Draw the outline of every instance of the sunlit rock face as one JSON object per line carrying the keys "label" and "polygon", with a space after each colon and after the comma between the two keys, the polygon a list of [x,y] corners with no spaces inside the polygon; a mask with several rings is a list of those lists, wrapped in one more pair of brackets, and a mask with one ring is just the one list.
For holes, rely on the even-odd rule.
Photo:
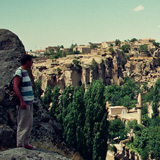
{"label": "sunlit rock face", "polygon": [[[40,79],[42,83],[42,89],[45,90],[47,86],[49,86],[50,85],[53,89],[55,85],[59,85],[61,89],[63,89],[69,84],[73,85],[74,86],[79,86],[83,84],[84,84],[86,88],[87,88],[89,84],[93,81],[101,78],[105,85],[109,85],[114,83],[117,84],[122,81],[123,77],[123,72],[125,68],[124,67],[126,63],[126,60],[124,55],[121,50],[117,50],[114,54],[89,54],[73,55],[69,55],[66,57],[53,60],[50,59],[42,61],[37,60],[36,59],[33,67],[32,72],[36,80]],[[92,64],[93,59],[96,61],[97,65],[96,69],[93,69]],[[74,60],[79,61],[79,66],[74,65]],[[60,71],[62,72],[57,72],[58,69],[62,70]]]}

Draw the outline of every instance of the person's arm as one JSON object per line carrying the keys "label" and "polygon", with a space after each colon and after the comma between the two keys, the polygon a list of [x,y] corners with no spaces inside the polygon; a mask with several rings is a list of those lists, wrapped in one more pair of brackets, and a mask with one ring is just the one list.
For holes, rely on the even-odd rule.
{"label": "person's arm", "polygon": [[23,98],[19,89],[19,84],[21,80],[22,79],[18,76],[15,76],[13,83],[14,88],[13,86],[13,88],[20,101],[20,104],[21,108],[26,109],[26,104],[23,99]]}

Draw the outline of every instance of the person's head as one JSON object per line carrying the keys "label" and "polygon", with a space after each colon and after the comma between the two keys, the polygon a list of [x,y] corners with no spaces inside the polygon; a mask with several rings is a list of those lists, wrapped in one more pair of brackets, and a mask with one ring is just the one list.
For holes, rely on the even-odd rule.
{"label": "person's head", "polygon": [[27,54],[23,55],[25,56],[22,56],[21,60],[21,64],[22,66],[26,66],[27,69],[30,69],[33,63],[32,56]]}

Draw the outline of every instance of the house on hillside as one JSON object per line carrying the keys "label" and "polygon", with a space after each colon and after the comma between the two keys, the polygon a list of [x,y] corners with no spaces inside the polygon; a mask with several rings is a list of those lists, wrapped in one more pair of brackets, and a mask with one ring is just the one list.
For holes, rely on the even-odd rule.
{"label": "house on hillside", "polygon": [[40,57],[44,56],[45,50],[37,50],[35,51],[28,51],[27,54],[38,57]]}
{"label": "house on hillside", "polygon": [[101,44],[101,48],[103,48],[104,49],[109,47],[109,46],[108,42],[102,42]]}
{"label": "house on hillside", "polygon": [[115,46],[115,41],[111,41],[107,42],[102,42],[101,44],[101,48],[106,48],[110,47]]}
{"label": "house on hillside", "polygon": [[96,48],[101,48],[101,43],[93,43],[89,42],[89,47],[93,49]]}
{"label": "house on hillside", "polygon": [[140,42],[143,44],[148,44],[148,45],[156,41],[154,40],[156,39],[149,38],[151,39],[140,39]]}
{"label": "house on hillside", "polygon": [[58,46],[49,46],[45,48],[45,52],[49,53],[50,52],[57,52],[57,49],[60,47]]}
{"label": "house on hillside", "polygon": [[140,92],[137,98],[137,102],[136,106],[132,109],[128,110],[126,107],[122,106],[110,106],[110,105],[107,101],[106,104],[106,108],[108,111],[108,120],[118,119],[118,118],[126,124],[128,124],[126,123],[133,120],[137,120],[138,124],[142,124],[142,100]]}
{"label": "house on hillside", "polygon": [[78,51],[84,54],[87,53],[91,53],[91,49],[89,45],[77,45],[79,46],[75,46],[73,49],[73,51]]}
{"label": "house on hillside", "polygon": [[107,107],[108,111],[108,120],[116,119],[117,118],[119,114],[124,114],[128,113],[128,109],[126,107],[122,106],[109,106]]}

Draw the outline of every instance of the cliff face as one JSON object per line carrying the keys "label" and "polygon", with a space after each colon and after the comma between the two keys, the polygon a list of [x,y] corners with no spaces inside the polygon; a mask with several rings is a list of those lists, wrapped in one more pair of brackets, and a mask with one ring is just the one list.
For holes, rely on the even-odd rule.
{"label": "cliff face", "polygon": [[[117,53],[100,55],[94,54],[68,55],[67,57],[54,60],[49,59],[45,60],[35,60],[32,71],[33,74],[35,79],[40,79],[42,83],[42,89],[45,90],[46,86],[50,86],[53,87],[56,85],[60,85],[61,89],[64,89],[67,84],[71,84],[74,86],[81,85],[82,83],[85,85],[86,89],[90,83],[94,80],[101,78],[105,85],[109,85],[114,83],[118,83],[122,81],[123,75],[124,67],[127,61],[126,60],[123,54],[119,49],[115,52]],[[93,58],[96,62],[96,64],[93,64]],[[96,66],[97,63],[97,68]]]}
{"label": "cliff face", "polygon": [[[80,85],[83,83],[87,89],[87,87],[92,81],[101,78],[105,85],[116,84],[122,84],[124,76],[127,76],[131,78],[134,78],[136,82],[148,82],[148,87],[153,86],[155,82],[160,76],[160,49],[155,49],[150,57],[143,57],[143,54],[139,54],[139,56],[135,56],[131,57],[127,60],[121,50],[117,50],[111,54],[110,52],[98,54],[98,53],[91,54],[69,55],[67,57],[54,60],[49,59],[45,60],[41,59],[36,59],[33,67],[32,72],[35,78],[35,80],[40,79],[42,83],[42,88],[44,91],[46,87],[50,85],[52,88],[56,85],[59,85],[63,90],[67,84],[71,84],[74,86]],[[95,70],[92,63],[93,58],[97,63],[98,66]],[[75,64],[75,60],[79,62],[77,66]]]}
{"label": "cliff face", "polygon": [[71,160],[71,159],[64,157],[61,155],[57,153],[52,152],[43,150],[27,150],[23,148],[14,148],[16,149],[5,150],[7,151],[0,152],[0,160]]}
{"label": "cliff face", "polygon": [[158,49],[153,52],[152,56],[148,57],[144,57],[140,56],[136,57],[131,57],[127,62],[125,66],[125,71],[123,73],[124,76],[127,76],[134,79],[137,82],[147,82],[149,88],[150,87],[154,86],[154,85],[158,78],[160,78],[160,49]]}

